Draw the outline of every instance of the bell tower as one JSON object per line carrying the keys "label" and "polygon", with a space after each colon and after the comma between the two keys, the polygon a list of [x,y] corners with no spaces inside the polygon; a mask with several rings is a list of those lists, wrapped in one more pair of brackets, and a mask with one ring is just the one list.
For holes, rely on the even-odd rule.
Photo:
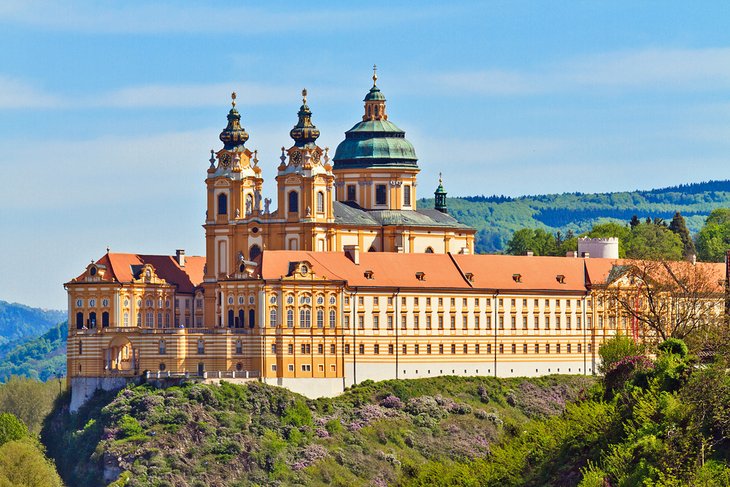
{"label": "bell tower", "polygon": [[217,152],[211,151],[210,166],[207,171],[207,208],[205,225],[206,233],[206,278],[214,279],[231,273],[236,263],[234,258],[239,251],[234,241],[235,227],[245,219],[256,216],[261,213],[261,199],[263,180],[256,153],[244,147],[249,135],[241,125],[241,116],[236,107],[236,92],[231,94],[232,106],[227,117],[228,122],[219,137],[224,147]]}
{"label": "bell tower", "polygon": [[290,224],[300,224],[293,226],[288,226],[284,236],[283,248],[293,250],[329,250],[332,245],[327,231],[315,229],[334,222],[334,175],[329,161],[328,148],[322,149],[315,143],[321,132],[312,122],[312,113],[307,103],[307,92],[305,88],[302,92],[302,104],[298,113],[298,122],[289,133],[295,143],[288,149],[282,147],[281,161],[277,175],[278,218]]}

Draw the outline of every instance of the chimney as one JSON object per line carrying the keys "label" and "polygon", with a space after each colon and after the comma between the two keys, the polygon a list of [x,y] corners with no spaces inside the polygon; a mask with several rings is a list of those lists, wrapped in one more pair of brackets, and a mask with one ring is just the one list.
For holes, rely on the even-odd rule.
{"label": "chimney", "polygon": [[566,257],[573,258],[577,258],[578,254],[578,252],[576,251],[567,251],[566,253]]}
{"label": "chimney", "polygon": [[581,256],[584,258],[588,258],[590,257],[590,253],[588,252],[582,252]]}
{"label": "chimney", "polygon": [[183,249],[177,249],[176,252],[176,258],[177,262],[180,267],[184,267],[185,265],[185,250]]}
{"label": "chimney", "polygon": [[359,256],[360,250],[358,245],[344,245],[344,251],[347,258],[352,261],[355,265],[359,265],[360,261],[359,260]]}

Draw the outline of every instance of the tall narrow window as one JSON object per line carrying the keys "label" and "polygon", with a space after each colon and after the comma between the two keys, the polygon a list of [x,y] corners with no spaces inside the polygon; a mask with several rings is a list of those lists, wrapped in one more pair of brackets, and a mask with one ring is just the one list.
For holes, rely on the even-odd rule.
{"label": "tall narrow window", "polygon": [[323,213],[325,204],[324,202],[325,198],[324,197],[324,193],[320,191],[321,192],[317,192],[316,203],[316,211],[319,213]]}
{"label": "tall narrow window", "polygon": [[352,202],[356,201],[356,186],[354,185],[347,185],[347,193],[346,197],[347,201],[351,201]]}
{"label": "tall narrow window", "polygon": [[84,317],[83,312],[77,312],[76,315],[76,325],[77,329],[82,329],[84,325]]}
{"label": "tall narrow window", "polygon": [[330,310],[329,315],[329,328],[331,329],[335,329],[336,325],[336,311],[334,310]]}
{"label": "tall narrow window", "polygon": [[317,313],[317,328],[323,329],[324,327],[324,310],[318,308]]}
{"label": "tall narrow window", "polygon": [[311,310],[309,309],[301,309],[300,312],[300,328],[311,328]]}
{"label": "tall narrow window", "polygon": [[387,190],[386,185],[382,185],[378,184],[380,185],[376,185],[376,204],[379,205],[385,205],[387,202]]}
{"label": "tall narrow window", "polygon": [[270,324],[268,325],[274,329],[277,325],[277,310],[275,309],[271,309],[270,312],[269,318]]}
{"label": "tall narrow window", "polygon": [[221,215],[225,215],[228,213],[227,208],[227,195],[223,193],[222,193],[218,195],[218,214]]}
{"label": "tall narrow window", "polygon": [[411,186],[409,185],[404,185],[404,203],[403,201],[404,206],[411,206]]}
{"label": "tall narrow window", "polygon": [[298,213],[298,192],[296,191],[290,191],[288,194],[288,212],[291,213]]}
{"label": "tall narrow window", "polygon": [[292,309],[288,309],[287,312],[287,328],[293,328],[294,326],[294,313]]}

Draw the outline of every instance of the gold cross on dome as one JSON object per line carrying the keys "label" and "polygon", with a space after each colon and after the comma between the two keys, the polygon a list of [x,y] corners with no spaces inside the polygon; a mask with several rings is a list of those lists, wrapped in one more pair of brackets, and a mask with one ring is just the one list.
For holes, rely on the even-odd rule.
{"label": "gold cross on dome", "polygon": [[377,71],[377,67],[374,63],[373,68],[373,75],[372,77],[374,85],[372,86],[376,86],[377,78],[378,80]]}
{"label": "gold cross on dome", "polygon": [[237,96],[235,91],[231,93],[231,95],[232,103],[231,101],[232,107],[234,107],[236,106],[236,100]]}

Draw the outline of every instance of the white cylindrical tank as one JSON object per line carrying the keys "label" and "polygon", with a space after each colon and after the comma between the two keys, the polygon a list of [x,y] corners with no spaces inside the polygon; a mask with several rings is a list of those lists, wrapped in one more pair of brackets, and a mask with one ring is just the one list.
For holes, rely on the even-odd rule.
{"label": "white cylindrical tank", "polygon": [[594,258],[600,258],[619,259],[619,239],[616,237],[611,237],[607,238],[578,238],[578,255]]}

